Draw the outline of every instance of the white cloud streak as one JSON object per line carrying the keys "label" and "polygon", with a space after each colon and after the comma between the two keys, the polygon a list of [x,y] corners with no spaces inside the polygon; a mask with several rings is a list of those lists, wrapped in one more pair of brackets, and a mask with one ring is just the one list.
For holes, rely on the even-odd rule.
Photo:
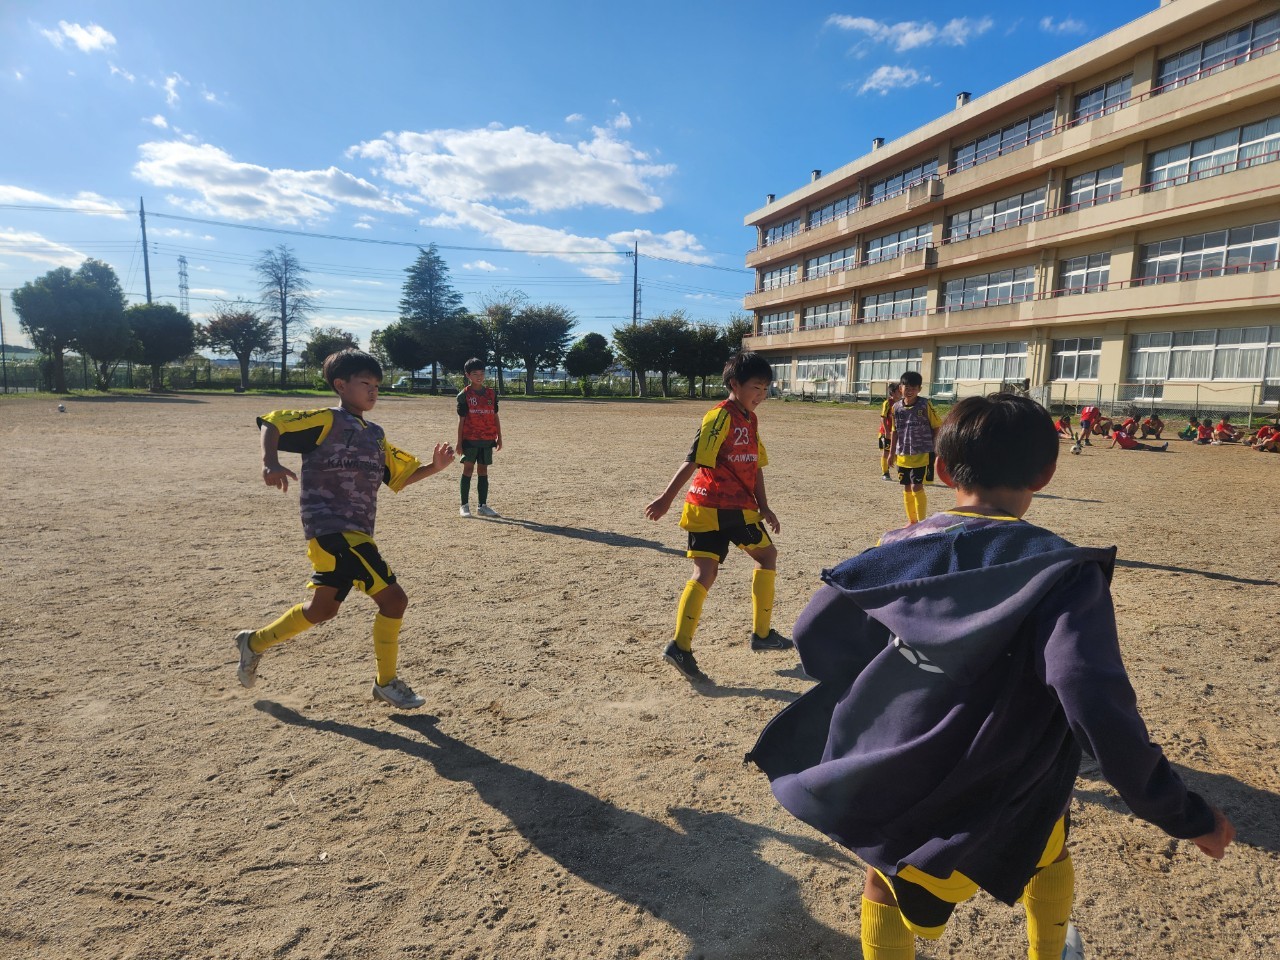
{"label": "white cloud streak", "polygon": [[119,204],[108,200],[95,193],[86,191],[79,192],[72,198],[54,197],[16,186],[0,184],[0,204],[6,204],[55,207],[65,209],[75,209],[90,215],[122,215],[128,213]]}
{"label": "white cloud streak", "polygon": [[18,231],[12,228],[0,228],[0,251],[7,257],[23,258],[40,264],[72,268],[78,267],[88,256],[64,244],[49,240],[39,233]]}
{"label": "white cloud streak", "polygon": [[1088,31],[1087,24],[1069,17],[1057,22],[1052,16],[1045,16],[1038,22],[1041,30],[1048,33],[1063,34],[1082,34]]}
{"label": "white cloud streak", "polygon": [[59,21],[59,30],[41,30],[42,34],[56,47],[61,49],[68,40],[81,51],[87,53],[108,48],[116,45],[116,38],[108,31],[96,24],[91,24],[87,27],[65,21]]}
{"label": "white cloud streak", "polygon": [[845,15],[831,15],[826,24],[848,32],[862,33],[868,42],[888,44],[898,53],[922,47],[934,45],[965,46],[969,40],[986,32],[994,26],[994,20],[985,16],[979,19],[963,18],[953,18],[940,26],[931,21],[905,21],[894,23],[863,17],[853,17]]}
{"label": "white cloud streak", "polygon": [[111,76],[120,76],[128,82],[133,83],[136,78],[133,74],[113,63],[109,63],[109,68]]}
{"label": "white cloud streak", "polygon": [[190,84],[179,74],[175,73],[167,77],[162,85],[165,92],[166,103],[169,107],[173,107],[179,103],[181,98],[180,94],[178,90],[179,86],[187,86]]}
{"label": "white cloud streak", "polygon": [[858,90],[859,95],[874,91],[883,95],[893,90],[909,88],[918,84],[931,82],[933,78],[914,69],[893,65],[884,65],[879,67],[866,79]]}

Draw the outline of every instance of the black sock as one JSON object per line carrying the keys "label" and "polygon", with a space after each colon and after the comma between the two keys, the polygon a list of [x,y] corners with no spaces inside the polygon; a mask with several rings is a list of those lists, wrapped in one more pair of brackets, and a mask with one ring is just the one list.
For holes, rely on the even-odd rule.
{"label": "black sock", "polygon": [[461,476],[460,485],[461,505],[467,505],[469,500],[470,487],[471,483],[471,477],[465,474]]}
{"label": "black sock", "polygon": [[483,505],[487,503],[488,487],[488,479],[487,475],[482,475],[478,477],[477,484],[478,500],[479,504]]}

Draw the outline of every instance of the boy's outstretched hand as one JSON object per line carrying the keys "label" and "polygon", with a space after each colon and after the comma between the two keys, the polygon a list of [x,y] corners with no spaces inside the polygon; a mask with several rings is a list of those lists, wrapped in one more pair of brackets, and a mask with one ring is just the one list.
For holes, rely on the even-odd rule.
{"label": "boy's outstretched hand", "polygon": [[766,507],[760,509],[761,517],[772,531],[776,534],[780,531],[780,524],[776,515],[772,510]]}
{"label": "boy's outstretched hand", "polygon": [[1192,842],[1206,855],[1217,860],[1223,859],[1226,848],[1234,840],[1235,832],[1233,825],[1219,809],[1214,806],[1215,829],[1210,833],[1198,837],[1192,838]]}
{"label": "boy's outstretched hand", "polygon": [[282,465],[277,464],[273,467],[263,466],[263,478],[266,485],[277,488],[287,493],[289,477],[297,481],[297,474]]}
{"label": "boy's outstretched hand", "polygon": [[656,521],[662,518],[669,511],[672,501],[664,497],[660,497],[646,505],[644,512],[646,517],[652,521]]}
{"label": "boy's outstretched hand", "polygon": [[447,443],[439,443],[434,446],[432,461],[432,466],[436,471],[441,470],[450,465],[455,460],[455,450],[453,446]]}

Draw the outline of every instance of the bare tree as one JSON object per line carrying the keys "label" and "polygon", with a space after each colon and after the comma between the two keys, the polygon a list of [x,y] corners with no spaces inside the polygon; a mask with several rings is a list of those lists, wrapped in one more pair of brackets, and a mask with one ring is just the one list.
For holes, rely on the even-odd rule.
{"label": "bare tree", "polygon": [[289,353],[289,331],[307,327],[307,316],[315,310],[316,302],[307,294],[312,285],[306,277],[307,269],[301,265],[291,249],[284,243],[274,248],[263,251],[254,266],[260,280],[260,290],[264,306],[279,325],[281,358],[280,373],[280,387],[287,387],[287,360]]}

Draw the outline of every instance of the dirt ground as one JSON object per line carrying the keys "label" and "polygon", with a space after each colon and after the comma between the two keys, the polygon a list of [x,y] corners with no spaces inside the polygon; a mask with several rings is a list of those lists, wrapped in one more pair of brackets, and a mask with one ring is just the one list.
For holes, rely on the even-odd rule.
{"label": "dirt ground", "polygon": [[[284,495],[261,484],[254,416],[275,406],[323,406],[323,400],[180,397],[67,400],[0,400],[3,558],[0,562],[0,956],[7,958],[857,958],[861,865],[776,805],[762,774],[741,761],[767,719],[808,687],[793,656],[749,652],[749,562],[732,555],[706,605],[695,649],[716,686],[700,694],[659,659],[688,570],[675,511],[657,525],[641,515],[680,464],[706,403],[506,402],[491,497],[503,520],[457,518],[457,468],[381,500],[377,540],[410,596],[400,671],[429,701],[419,714],[398,714],[370,701],[372,602],[355,594],[337,619],[267,653],[254,691],[236,683],[232,634],[267,622],[304,597],[307,565],[294,488]],[[1095,448],[1063,462],[1028,518],[1083,544],[1120,546],[1114,593],[1128,665],[1152,734],[1190,784],[1229,812],[1239,839],[1221,864],[1135,818],[1104,782],[1082,775],[1072,807],[1077,922],[1091,959],[1273,960],[1280,955],[1280,637],[1276,631],[1280,549],[1274,526],[1280,456],[1178,443],[1161,457]],[[785,632],[815,589],[819,573],[903,522],[900,487],[879,480],[873,412],[770,401],[760,409],[772,503],[783,524],[775,621]],[[979,894],[919,956],[1005,960],[1025,956],[1022,913]],[[396,444],[421,455],[456,431],[450,398],[383,399],[372,415]],[[946,488],[929,488],[931,511],[953,502]]]}

